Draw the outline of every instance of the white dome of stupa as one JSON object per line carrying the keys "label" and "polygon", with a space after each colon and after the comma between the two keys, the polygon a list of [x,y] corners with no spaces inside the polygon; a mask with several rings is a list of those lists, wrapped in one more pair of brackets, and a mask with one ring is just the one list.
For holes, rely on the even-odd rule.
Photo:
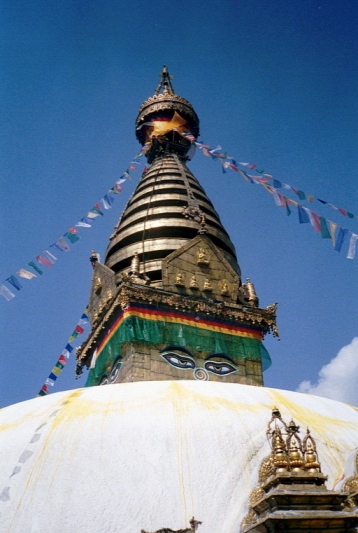
{"label": "white dome of stupa", "polygon": [[261,460],[270,453],[266,430],[272,408],[277,405],[285,419],[294,419],[304,433],[308,425],[316,442],[323,473],[328,475],[327,488],[333,488],[341,479],[345,462],[358,443],[358,410],[351,406],[327,399],[286,391],[229,383],[201,382],[195,380],[127,383],[58,393],[10,406],[0,411],[1,454],[0,459],[0,513],[1,531],[15,533],[40,532],[64,533],[113,532],[128,533],[153,532],[161,528],[176,530],[189,527],[191,517],[202,522],[198,529],[199,533],[237,533],[248,508],[248,498],[258,479],[258,470]]}

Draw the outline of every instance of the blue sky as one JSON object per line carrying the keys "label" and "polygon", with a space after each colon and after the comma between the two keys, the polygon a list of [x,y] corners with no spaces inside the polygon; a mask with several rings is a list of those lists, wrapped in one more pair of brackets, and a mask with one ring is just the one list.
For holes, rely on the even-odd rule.
{"label": "blue sky", "polygon": [[[155,90],[163,64],[168,65],[176,92],[191,102],[201,121],[201,139],[214,147],[218,144],[238,161],[249,161],[282,181],[358,215],[357,186],[358,151],[357,56],[358,6],[356,0],[304,1],[220,0],[216,1],[160,0],[154,3],[134,0],[125,4],[115,1],[12,2],[4,0],[1,7],[0,39],[1,45],[1,240],[0,277],[3,282],[61,236],[104,196],[140,148],[134,136],[134,123],[139,106]],[[347,345],[352,346],[350,364],[343,357],[340,390],[345,389],[345,380],[358,380],[358,369],[355,358],[358,308],[357,288],[358,260],[347,260],[347,242],[339,254],[307,224],[300,225],[295,207],[289,218],[262,187],[249,184],[232,171],[222,175],[220,164],[198,154],[189,165],[213,202],[235,244],[244,279],[251,277],[263,307],[277,301],[281,341],[268,337],[265,342],[274,363],[265,374],[265,385],[295,391],[304,380],[316,384],[321,370]],[[1,337],[0,344],[0,407],[35,396],[57,360],[86,305],[92,272],[88,259],[93,247],[103,258],[109,237],[140,176],[134,173],[110,211],[90,229],[80,230],[81,240],[71,246],[71,253],[59,255],[57,263],[34,281],[22,280],[23,288],[10,303],[0,298]],[[301,204],[358,234],[358,218],[350,219],[316,201]],[[74,380],[74,357],[57,381],[54,392],[84,385],[85,379]],[[354,393],[344,400],[358,402]]]}

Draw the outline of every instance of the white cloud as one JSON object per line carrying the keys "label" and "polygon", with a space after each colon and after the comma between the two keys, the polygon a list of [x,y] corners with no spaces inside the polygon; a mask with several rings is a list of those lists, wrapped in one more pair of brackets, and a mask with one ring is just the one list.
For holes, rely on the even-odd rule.
{"label": "white cloud", "polygon": [[338,353],[328,364],[323,366],[319,372],[317,383],[311,383],[311,381],[305,381],[301,382],[297,390],[298,392],[307,393],[332,399],[358,406],[358,337],[355,337],[349,345],[343,347]]}

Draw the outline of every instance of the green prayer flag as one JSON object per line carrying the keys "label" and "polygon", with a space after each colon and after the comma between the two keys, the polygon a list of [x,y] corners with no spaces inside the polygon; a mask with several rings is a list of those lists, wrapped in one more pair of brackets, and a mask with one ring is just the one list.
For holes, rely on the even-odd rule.
{"label": "green prayer flag", "polygon": [[306,198],[306,196],[304,192],[300,190],[298,190],[298,195],[301,200],[305,200]]}
{"label": "green prayer flag", "polygon": [[347,212],[348,217],[350,218],[354,218],[354,214],[353,214],[349,212]]}
{"label": "green prayer flag", "polygon": [[43,273],[43,271],[39,268],[37,266],[33,261],[30,261],[28,264],[28,266],[31,266],[38,274],[42,275]]}
{"label": "green prayer flag", "polygon": [[328,228],[326,220],[324,217],[320,216],[321,235],[323,239],[327,238],[331,239],[331,235]]}
{"label": "green prayer flag", "polygon": [[290,216],[291,215],[291,211],[289,207],[288,203],[286,203],[286,210],[287,216]]}
{"label": "green prayer flag", "polygon": [[81,239],[79,238],[76,234],[69,232],[67,232],[63,235],[72,243],[74,243]]}
{"label": "green prayer flag", "polygon": [[58,361],[55,366],[56,367],[62,370],[64,367],[64,365],[59,361]]}

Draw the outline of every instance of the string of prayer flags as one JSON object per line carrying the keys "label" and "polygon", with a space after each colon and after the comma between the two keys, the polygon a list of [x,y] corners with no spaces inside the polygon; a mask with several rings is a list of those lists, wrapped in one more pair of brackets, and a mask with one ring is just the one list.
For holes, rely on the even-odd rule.
{"label": "string of prayer flags", "polygon": [[340,252],[347,235],[351,234],[347,258],[354,259],[356,252],[356,242],[358,235],[345,228],[339,227],[339,232],[336,240],[335,235],[335,231],[337,227],[336,223],[330,221],[307,208],[302,206],[293,200],[286,197],[276,191],[276,189],[258,181],[261,185],[273,195],[276,205],[288,209],[287,214],[290,215],[291,213],[287,205],[291,204],[297,206],[299,223],[306,223],[310,222],[315,232],[320,232],[323,239],[331,239],[333,246],[336,251]]}
{"label": "string of prayer flags", "polygon": [[[44,396],[48,394],[49,390],[48,386],[54,386],[55,382],[62,372],[74,348],[71,344],[72,341],[80,335],[84,333],[83,325],[89,323],[88,310],[88,306],[87,306],[81,316],[76,326],[74,331],[69,340],[65,348],[61,353],[56,363],[49,374],[44,383],[37,396]],[[74,332],[76,334],[74,337]]]}
{"label": "string of prayer flags", "polygon": [[[91,228],[94,221],[97,217],[104,215],[101,205],[105,211],[112,207],[114,200],[114,195],[119,194],[123,189],[122,184],[131,178],[129,171],[132,170],[137,171],[136,165],[141,165],[138,161],[144,154],[147,148],[145,146],[133,159],[125,172],[116,181],[112,188],[104,195],[100,202],[96,203],[93,208],[62,236],[49,246],[53,251],[70,252],[70,247],[66,240],[67,238],[71,245],[80,240],[77,228]],[[4,285],[5,281],[18,290],[21,284],[13,274],[5,279],[0,286],[0,294],[8,301],[16,296]],[[46,250],[35,257],[38,264],[51,268],[57,259],[50,251]],[[30,280],[37,277],[34,273],[22,268],[15,273],[21,277]],[[31,261],[26,264],[33,269],[37,274],[42,275],[44,271],[39,268],[35,261]]]}

